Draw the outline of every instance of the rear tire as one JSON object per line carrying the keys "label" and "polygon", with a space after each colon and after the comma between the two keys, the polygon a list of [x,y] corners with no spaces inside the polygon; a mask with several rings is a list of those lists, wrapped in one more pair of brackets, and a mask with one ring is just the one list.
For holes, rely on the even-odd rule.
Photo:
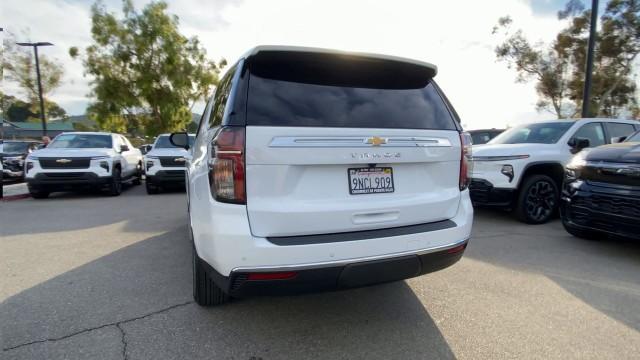
{"label": "rear tire", "polygon": [[117,167],[113,169],[112,179],[110,185],[109,183],[109,187],[108,194],[111,196],[118,196],[121,194],[122,190],[122,185],[121,172],[120,168]]}
{"label": "rear tire", "polygon": [[193,268],[193,295],[195,302],[199,305],[204,307],[220,305],[228,302],[230,298],[221,288],[217,286],[211,278],[207,274],[202,265],[202,261],[198,256],[194,245],[192,258]]}
{"label": "rear tire", "polygon": [[528,224],[542,224],[548,222],[557,212],[559,197],[558,187],[553,179],[545,175],[531,175],[524,180],[518,195],[515,212],[517,219]]}

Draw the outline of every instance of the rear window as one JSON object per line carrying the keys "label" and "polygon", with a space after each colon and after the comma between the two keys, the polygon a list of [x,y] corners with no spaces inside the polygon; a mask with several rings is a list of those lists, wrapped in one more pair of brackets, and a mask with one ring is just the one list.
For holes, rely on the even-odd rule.
{"label": "rear window", "polygon": [[373,59],[353,56],[301,53],[284,57],[272,56],[257,57],[250,64],[249,96],[247,106],[247,124],[261,126],[292,126],[325,127],[429,129],[439,129],[456,130],[455,122],[431,78],[431,71],[421,66],[393,61]]}

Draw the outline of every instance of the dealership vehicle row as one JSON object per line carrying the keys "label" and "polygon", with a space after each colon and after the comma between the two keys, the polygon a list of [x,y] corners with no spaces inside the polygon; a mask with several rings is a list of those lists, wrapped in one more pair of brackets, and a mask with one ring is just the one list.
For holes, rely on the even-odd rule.
{"label": "dealership vehicle row", "polygon": [[141,185],[144,174],[147,194],[154,194],[173,185],[186,187],[188,227],[192,247],[193,297],[202,306],[220,305],[235,297],[271,294],[285,294],[359,287],[406,279],[447,268],[461,259],[472,233],[473,205],[511,209],[520,221],[530,224],[543,224],[560,212],[567,232],[583,238],[600,238],[610,234],[637,238],[640,206],[639,122],[630,120],[608,119],[557,120],[517,126],[502,132],[485,130],[477,135],[483,141],[495,136],[487,144],[472,146],[472,136],[463,130],[455,110],[435,81],[438,69],[432,64],[404,58],[372,54],[349,54],[329,50],[295,47],[264,46],[251,49],[227,71],[207,105],[195,135],[182,132],[160,135],[143,153],[121,134],[94,132],[71,132],[60,134],[42,150],[27,149],[20,160],[31,196],[41,200],[56,191],[91,189],[118,197],[124,184]]}

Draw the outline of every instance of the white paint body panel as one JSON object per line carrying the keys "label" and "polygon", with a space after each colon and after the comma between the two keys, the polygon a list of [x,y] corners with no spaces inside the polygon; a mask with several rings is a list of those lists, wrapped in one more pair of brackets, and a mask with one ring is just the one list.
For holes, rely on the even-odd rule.
{"label": "white paint body panel", "polygon": [[[346,261],[358,261],[417,253],[467,240],[471,234],[473,211],[468,191],[458,191],[460,140],[456,131],[409,131],[426,136],[444,137],[453,145],[446,148],[418,148],[390,149],[382,146],[356,149],[361,152],[402,151],[401,159],[391,164],[378,164],[394,166],[395,193],[351,196],[348,192],[346,167],[367,165],[367,160],[354,160],[350,154],[353,149],[343,148],[320,149],[323,153],[314,155],[310,148],[282,149],[266,148],[273,137],[286,134],[298,136],[347,135],[385,136],[406,135],[409,130],[379,129],[345,129],[335,130],[267,128],[255,129],[247,127],[246,161],[247,205],[228,204],[215,201],[210,194],[207,161],[215,129],[202,130],[191,153],[193,157],[188,167],[188,191],[191,229],[198,255],[222,275],[227,276],[235,269],[252,269],[315,265],[324,266]],[[394,227],[403,225],[423,223],[451,218],[456,223],[456,227],[432,232],[363,240],[292,246],[278,246],[268,241],[264,234],[312,234]],[[315,186],[315,192],[303,191]]]}
{"label": "white paint body panel", "polygon": [[[252,234],[260,237],[302,235],[355,231],[426,223],[449,219],[455,216],[460,199],[458,184],[461,148],[458,132],[425,130],[282,127],[265,127],[247,126],[246,171],[247,210]],[[367,167],[372,162],[377,167],[392,167],[395,191],[392,193],[353,195],[349,194],[348,168]],[[316,139],[326,137],[326,143],[334,144],[338,138],[378,136],[385,139],[412,136],[445,140],[450,145],[429,147],[370,146],[363,147],[352,145],[325,147],[318,143],[311,145],[305,140],[312,136]],[[299,139],[299,144],[291,147],[271,147],[274,138],[289,136]],[[369,154],[373,156],[362,158],[362,154]]]}

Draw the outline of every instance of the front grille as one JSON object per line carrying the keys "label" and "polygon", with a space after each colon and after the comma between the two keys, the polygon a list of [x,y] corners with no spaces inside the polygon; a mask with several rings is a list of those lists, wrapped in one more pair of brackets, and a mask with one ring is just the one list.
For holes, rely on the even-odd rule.
{"label": "front grille", "polygon": [[63,178],[70,178],[68,179],[77,178],[81,178],[86,174],[84,173],[68,172],[66,173],[42,173],[45,177],[50,178],[54,178],[58,179]]}
{"label": "front grille", "polygon": [[159,157],[160,162],[163,167],[184,167],[186,163],[186,161],[181,161],[179,160],[184,160],[185,158],[181,156],[173,157],[175,156],[168,156],[164,157]]}
{"label": "front grille", "polygon": [[59,158],[39,158],[40,166],[44,169],[85,169],[89,168],[91,159],[88,158],[57,157]]}
{"label": "front grille", "polygon": [[603,212],[630,217],[640,218],[640,199],[595,195],[591,196],[591,205],[593,210]]}

